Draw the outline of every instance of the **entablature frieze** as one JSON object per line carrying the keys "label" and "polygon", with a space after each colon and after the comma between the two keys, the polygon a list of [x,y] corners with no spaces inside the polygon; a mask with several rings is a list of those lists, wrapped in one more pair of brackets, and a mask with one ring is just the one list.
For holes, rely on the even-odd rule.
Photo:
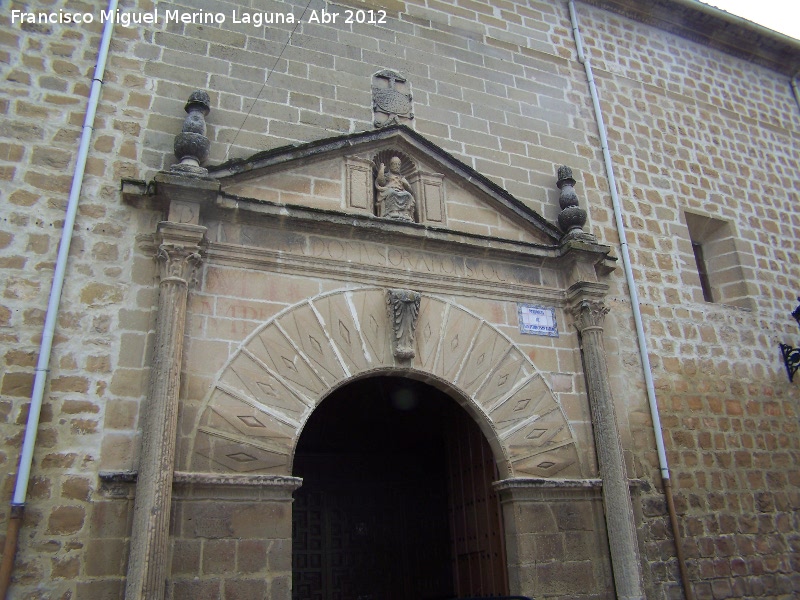
{"label": "entablature frieze", "polygon": [[[517,301],[537,300],[564,307],[571,299],[572,264],[576,253],[591,266],[583,275],[594,278],[592,263],[605,257],[601,252],[550,247],[472,236],[413,225],[409,228],[373,226],[353,227],[353,223],[341,223],[326,221],[312,223],[287,220],[241,223],[219,219],[205,222],[206,236],[202,247],[206,267],[225,266],[278,272],[390,287],[416,287],[423,291],[437,293],[465,293],[476,296]],[[141,236],[138,243],[144,251],[156,249],[156,237]],[[591,286],[595,294],[603,296],[608,286],[596,281],[582,283]]]}
{"label": "entablature frieze", "polygon": [[535,299],[561,305],[565,301],[556,271],[547,271],[520,264],[388,246],[350,240],[340,240],[315,237],[301,251],[291,252],[221,243],[209,243],[206,256],[208,266],[221,265],[259,269],[366,284],[394,287],[410,286],[427,292],[442,293],[455,292],[484,297],[523,301]]}
{"label": "entablature frieze", "polygon": [[[582,257],[591,266],[584,274],[589,279],[574,283],[571,269],[564,267],[574,262],[561,248],[539,248],[492,240],[483,246],[482,241],[448,234],[439,235],[425,228],[420,236],[405,236],[398,239],[391,235],[336,236],[304,231],[266,228],[219,221],[209,223],[203,245],[203,269],[224,266],[268,271],[388,287],[414,287],[429,293],[454,293],[520,302],[541,301],[560,307],[568,307],[584,296],[599,300],[605,297],[609,286],[595,277],[591,265],[598,255],[592,252]],[[155,254],[159,249],[157,235],[139,235],[136,243],[143,252]],[[609,261],[602,258],[597,273],[603,274]]]}

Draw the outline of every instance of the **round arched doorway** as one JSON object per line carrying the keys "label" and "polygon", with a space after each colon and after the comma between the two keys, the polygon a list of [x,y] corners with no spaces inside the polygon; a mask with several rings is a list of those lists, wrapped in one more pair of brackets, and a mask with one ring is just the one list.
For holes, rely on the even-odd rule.
{"label": "round arched doorway", "polygon": [[499,501],[490,484],[497,479],[496,464],[488,443],[471,416],[448,395],[428,384],[402,377],[383,376],[359,379],[337,389],[314,410],[301,433],[295,452],[293,475],[303,478],[303,484],[293,497],[293,600],[413,600],[507,594],[507,575]]}

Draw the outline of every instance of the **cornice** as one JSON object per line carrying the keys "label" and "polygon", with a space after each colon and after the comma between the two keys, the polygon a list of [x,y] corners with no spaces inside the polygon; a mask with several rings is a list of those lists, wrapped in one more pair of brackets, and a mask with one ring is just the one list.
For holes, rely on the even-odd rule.
{"label": "cornice", "polygon": [[694,0],[580,0],[584,3],[612,12],[744,59],[791,77],[800,71],[800,41],[771,30],[719,9]]}

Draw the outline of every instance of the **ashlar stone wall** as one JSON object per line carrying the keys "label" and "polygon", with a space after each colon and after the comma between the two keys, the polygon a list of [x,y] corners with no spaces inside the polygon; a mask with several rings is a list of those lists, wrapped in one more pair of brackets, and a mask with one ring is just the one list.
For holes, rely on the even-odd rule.
{"label": "ashlar stone wall", "polygon": [[[797,593],[797,557],[793,541],[800,498],[798,491],[797,384],[790,385],[777,348],[777,342],[798,337],[790,312],[797,304],[799,266],[784,253],[798,247],[797,178],[791,173],[800,159],[796,140],[800,113],[787,85],[787,77],[594,8],[581,7],[582,29],[594,65],[616,168],[664,430],[691,577],[697,598],[790,597]],[[748,302],[737,306],[703,301],[686,218],[694,213],[725,222],[734,230],[739,277],[746,287]],[[629,301],[621,289],[612,318],[617,347],[609,358],[617,363],[617,398],[642,394],[635,374],[639,367],[630,333]],[[662,497],[643,498],[646,545],[655,580],[669,578],[675,566]],[[644,476],[656,463],[644,408],[631,407],[628,413],[636,472]],[[607,241],[614,240],[613,221],[607,202],[589,201],[592,219]]]}
{"label": "ashlar stone wall", "polygon": [[[105,460],[110,467],[133,468],[139,402],[146,377],[145,358],[154,295],[152,276],[141,289],[132,268],[137,230],[154,228],[158,215],[131,211],[119,202],[119,178],[138,175],[139,134],[151,102],[131,46],[140,33],[119,29],[115,34],[112,49],[117,66],[106,71],[106,84],[96,121],[71,248],[67,277],[56,332],[11,595],[16,598],[102,597],[118,587],[125,564],[129,508],[127,501],[107,502],[99,492],[98,471]],[[0,468],[2,480],[1,520],[5,529],[51,282],[100,33],[100,26],[12,25],[10,10],[31,8],[30,4],[13,2],[0,9],[0,114],[0,173],[0,235],[2,375],[0,386]],[[124,380],[115,374],[120,367],[136,375]],[[95,10],[88,3],[69,7]]]}

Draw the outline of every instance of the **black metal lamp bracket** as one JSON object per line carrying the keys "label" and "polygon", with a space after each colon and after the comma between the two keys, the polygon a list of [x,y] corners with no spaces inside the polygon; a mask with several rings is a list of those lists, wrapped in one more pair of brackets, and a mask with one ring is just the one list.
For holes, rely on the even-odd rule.
{"label": "black metal lamp bracket", "polygon": [[[780,343],[779,345],[790,382],[792,382],[795,374],[800,368],[800,349],[786,344]],[[800,303],[798,306],[792,311],[791,315],[797,322],[800,327]],[[798,297],[798,301],[800,301],[800,297]]]}

